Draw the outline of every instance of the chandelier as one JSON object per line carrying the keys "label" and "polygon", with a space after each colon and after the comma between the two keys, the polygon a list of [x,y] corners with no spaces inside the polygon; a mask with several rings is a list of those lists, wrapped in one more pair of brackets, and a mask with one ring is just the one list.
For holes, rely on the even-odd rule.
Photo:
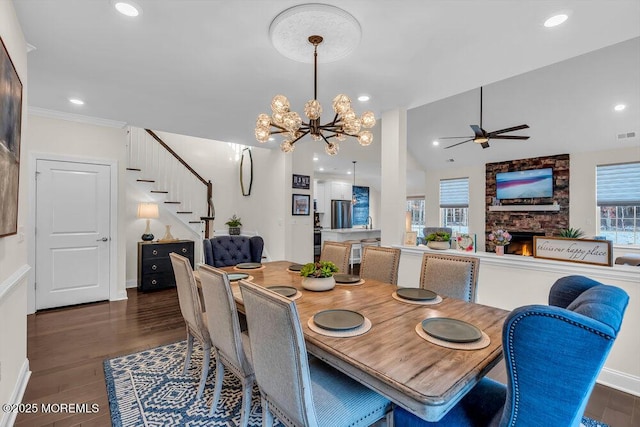
{"label": "chandelier", "polygon": [[255,135],[258,142],[265,143],[271,135],[281,134],[284,138],[280,146],[283,152],[292,152],[295,147],[295,143],[308,134],[316,141],[322,140],[326,143],[325,148],[326,153],[330,155],[337,155],[339,148],[339,143],[350,137],[356,137],[361,146],[369,146],[373,140],[373,135],[371,131],[362,129],[372,128],[376,122],[375,115],[370,111],[365,112],[359,118],[351,107],[351,100],[347,95],[339,94],[333,100],[332,106],[335,113],[333,120],[325,124],[321,124],[320,119],[323,110],[317,99],[317,47],[324,39],[318,35],[312,35],[307,39],[314,47],[314,98],[305,104],[304,113],[308,120],[305,122],[297,112],[291,111],[288,99],[283,95],[276,95],[271,102],[272,116],[263,113],[258,116],[255,131]]}

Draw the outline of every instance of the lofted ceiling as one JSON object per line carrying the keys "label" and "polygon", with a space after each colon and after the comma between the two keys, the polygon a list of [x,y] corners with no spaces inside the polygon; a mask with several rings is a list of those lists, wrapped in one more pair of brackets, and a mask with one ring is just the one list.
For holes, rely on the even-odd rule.
{"label": "lofted ceiling", "polygon": [[[258,145],[253,134],[257,114],[269,111],[270,99],[279,92],[289,97],[293,110],[302,113],[303,105],[313,94],[313,66],[285,58],[269,43],[269,24],[280,12],[301,2],[293,0],[137,0],[144,12],[136,19],[117,14],[109,0],[13,0],[27,42],[36,48],[28,54],[29,107],[119,121],[138,127],[248,145]],[[322,63],[322,45],[319,49],[318,99],[329,113],[332,96],[344,92],[354,98],[365,93],[372,98],[364,103],[354,102],[356,113],[371,109],[379,119],[383,112],[399,108],[408,108],[408,150],[420,168],[445,167],[446,159],[454,158],[457,165],[526,157],[537,150],[518,151],[514,142],[491,142],[492,149],[484,150],[470,142],[457,149],[445,150],[430,144],[438,136],[471,134],[468,125],[478,123],[479,109],[478,86],[485,86],[485,127],[491,130],[523,123],[531,125],[529,147],[544,139],[545,117],[535,112],[547,106],[538,96],[541,83],[535,75],[522,83],[510,78],[640,36],[640,2],[636,0],[456,0],[345,0],[325,2],[346,10],[360,22],[363,36],[352,54],[336,62]],[[344,147],[330,160],[319,146],[317,167],[325,166],[325,173],[340,174],[352,169],[352,160],[358,160],[358,176],[379,176],[380,138],[367,148]],[[561,11],[569,15],[568,22],[550,30],[541,25],[546,18]],[[590,107],[601,108],[595,97],[605,97],[611,93],[586,86]],[[73,96],[86,102],[81,107],[68,102]],[[632,53],[631,62],[637,77],[639,64]],[[580,103],[579,89],[571,88]],[[514,105],[504,104],[504,99],[514,99]],[[594,84],[588,76],[583,84]]]}

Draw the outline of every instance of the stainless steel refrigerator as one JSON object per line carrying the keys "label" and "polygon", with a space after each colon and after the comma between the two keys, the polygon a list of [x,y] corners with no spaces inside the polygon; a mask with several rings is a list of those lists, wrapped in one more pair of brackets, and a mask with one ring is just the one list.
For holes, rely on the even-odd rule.
{"label": "stainless steel refrigerator", "polygon": [[349,200],[331,200],[331,229],[352,228],[352,202]]}

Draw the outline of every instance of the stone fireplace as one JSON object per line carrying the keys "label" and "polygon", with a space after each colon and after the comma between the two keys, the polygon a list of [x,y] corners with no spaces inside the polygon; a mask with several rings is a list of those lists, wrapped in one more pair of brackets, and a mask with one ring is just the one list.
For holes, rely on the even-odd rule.
{"label": "stone fireplace", "polygon": [[510,244],[505,247],[505,253],[510,254],[526,256],[533,256],[533,244],[534,236],[543,236],[546,234],[543,232],[510,232],[512,237]]}
{"label": "stone fireplace", "polygon": [[[560,231],[569,227],[569,153],[561,155],[522,159],[503,162],[486,164],[486,195],[485,237],[494,230],[507,230],[513,237],[510,244],[505,248],[505,253],[524,255],[533,255],[533,236],[558,236]],[[493,204],[496,194],[496,173],[538,169],[553,168],[553,197],[541,199],[520,199],[502,200],[497,210]],[[494,246],[486,239],[486,252],[494,252]]]}

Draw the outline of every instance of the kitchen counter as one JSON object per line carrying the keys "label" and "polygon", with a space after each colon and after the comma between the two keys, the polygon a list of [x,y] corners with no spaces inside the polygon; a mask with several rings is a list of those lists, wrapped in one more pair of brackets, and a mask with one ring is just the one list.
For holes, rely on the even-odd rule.
{"label": "kitchen counter", "polygon": [[324,229],[321,231],[322,239],[322,243],[326,240],[343,242],[349,240],[359,240],[371,238],[379,238],[381,235],[381,229],[352,228],[345,228],[343,229]]}

